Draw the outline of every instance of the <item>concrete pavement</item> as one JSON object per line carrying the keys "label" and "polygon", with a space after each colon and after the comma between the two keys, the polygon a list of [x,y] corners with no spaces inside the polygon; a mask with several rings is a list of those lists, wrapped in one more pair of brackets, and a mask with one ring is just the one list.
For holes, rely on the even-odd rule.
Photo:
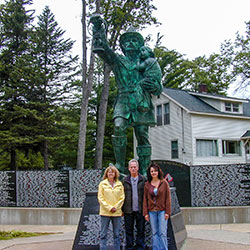
{"label": "concrete pavement", "polygon": [[226,224],[192,225],[186,225],[187,233],[188,233],[188,237],[182,249],[183,250],[250,250],[250,223],[243,223],[241,224]]}
{"label": "concrete pavement", "polygon": [[15,230],[29,232],[47,232],[53,234],[43,236],[39,236],[26,238],[17,238],[9,240],[4,240],[0,241],[0,249],[17,250],[21,249],[24,250],[29,250],[33,249],[38,250],[71,250],[77,227],[76,225],[60,225],[56,226],[48,225],[50,226],[42,225],[1,225],[0,228],[3,231]]}
{"label": "concrete pavement", "polygon": [[[250,224],[244,223],[239,224],[227,224],[205,225],[186,225],[188,237],[182,249],[183,250],[250,250]],[[51,235],[26,238],[11,239],[13,240],[0,241],[0,249],[13,250],[71,250],[77,226],[66,226],[26,225],[0,225],[0,230],[19,230],[29,232],[51,232]]]}

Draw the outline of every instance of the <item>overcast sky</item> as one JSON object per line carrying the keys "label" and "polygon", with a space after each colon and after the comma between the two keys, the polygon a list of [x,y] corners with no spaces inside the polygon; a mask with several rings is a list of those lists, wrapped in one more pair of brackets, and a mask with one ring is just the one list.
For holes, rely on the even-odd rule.
{"label": "overcast sky", "polygon": [[[234,39],[236,31],[240,31],[243,35],[245,32],[245,22],[250,20],[250,0],[208,0],[204,1],[198,0],[154,0],[153,2],[157,8],[154,14],[162,24],[159,28],[149,28],[142,34],[152,34],[155,39],[157,31],[164,35],[163,41],[163,45],[170,49],[174,49],[191,59],[199,56],[212,54],[214,52],[219,52],[220,44],[226,39]],[[36,14],[40,14],[45,5],[48,5],[54,14],[56,19],[61,27],[67,31],[66,36],[76,40],[75,50],[78,51],[81,46],[81,0],[33,0]]]}
{"label": "overcast sky", "polygon": [[[219,52],[221,43],[228,39],[234,39],[236,31],[240,31],[241,34],[245,34],[246,22],[250,20],[250,0],[173,0],[154,0],[153,2],[157,9],[154,14],[162,24],[159,28],[149,28],[143,32],[144,36],[152,33],[154,39],[159,31],[164,37],[161,44],[170,49],[174,49],[180,53],[185,54],[187,58],[192,59],[198,56],[209,55],[215,52]],[[65,38],[70,38],[76,41],[74,48],[74,53],[81,55],[81,39],[82,35],[81,28],[81,18],[82,0],[33,0],[33,6],[36,10],[36,15],[40,14],[45,6],[48,5],[55,16],[55,18],[61,28],[66,30]],[[0,4],[5,1],[0,0]]]}

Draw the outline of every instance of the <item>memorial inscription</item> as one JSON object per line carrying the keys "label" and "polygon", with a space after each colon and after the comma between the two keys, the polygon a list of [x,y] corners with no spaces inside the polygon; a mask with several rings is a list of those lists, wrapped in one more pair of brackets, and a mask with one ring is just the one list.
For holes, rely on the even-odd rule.
{"label": "memorial inscription", "polygon": [[0,206],[7,207],[12,207],[16,206],[16,172],[14,171],[2,171],[0,177],[0,194],[1,192],[0,201]]}
{"label": "memorial inscription", "polygon": [[18,181],[18,196],[17,205],[23,207],[69,207],[69,174],[67,170],[63,171],[49,171],[49,173],[44,171],[17,171]]}

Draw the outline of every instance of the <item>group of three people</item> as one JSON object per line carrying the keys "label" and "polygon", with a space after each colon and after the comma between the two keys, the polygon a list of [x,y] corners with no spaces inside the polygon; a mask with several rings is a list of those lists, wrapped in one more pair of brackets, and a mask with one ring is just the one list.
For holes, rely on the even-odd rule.
{"label": "group of three people", "polygon": [[137,160],[133,159],[129,161],[128,168],[130,174],[123,179],[123,182],[119,181],[119,172],[115,166],[110,166],[105,170],[103,178],[99,185],[98,192],[98,200],[100,204],[101,227],[100,236],[100,250],[107,250],[107,233],[110,222],[112,222],[113,228],[114,246],[114,250],[120,250],[120,231],[121,217],[124,215],[126,238],[126,250],[134,250],[134,225],[136,225],[136,250],[145,250],[145,220],[150,221],[152,234],[153,243],[152,241],[153,250],[168,250],[167,231],[167,225],[171,210],[171,199],[169,185],[167,181],[163,177],[162,171],[158,165],[153,163],[147,168],[147,179],[143,176],[139,174],[139,164]]}

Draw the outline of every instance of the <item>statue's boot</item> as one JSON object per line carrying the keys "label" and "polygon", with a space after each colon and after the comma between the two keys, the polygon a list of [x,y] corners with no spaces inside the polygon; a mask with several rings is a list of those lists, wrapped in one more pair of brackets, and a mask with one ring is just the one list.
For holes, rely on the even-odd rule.
{"label": "statue's boot", "polygon": [[151,163],[151,147],[150,145],[147,145],[143,146],[139,146],[135,149],[137,149],[137,154],[139,158],[139,163],[140,173],[145,176],[147,176],[147,169]]}
{"label": "statue's boot", "polygon": [[126,155],[127,137],[125,136],[118,136],[112,135],[112,140],[116,162],[115,166],[116,166],[120,173],[121,174],[125,174],[125,165]]}

